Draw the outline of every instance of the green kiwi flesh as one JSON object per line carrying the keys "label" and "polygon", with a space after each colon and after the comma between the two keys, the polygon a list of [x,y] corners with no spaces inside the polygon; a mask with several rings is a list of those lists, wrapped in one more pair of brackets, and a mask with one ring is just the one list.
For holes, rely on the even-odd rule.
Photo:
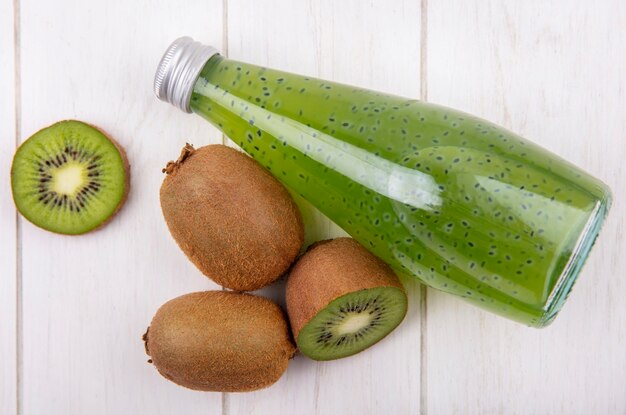
{"label": "green kiwi flesh", "polygon": [[392,331],[404,318],[407,308],[407,297],[402,289],[395,287],[378,287],[358,291],[338,297],[317,313],[301,330],[297,339],[298,347],[302,353],[315,360],[332,360],[353,355],[371,346],[379,341]]}
{"label": "green kiwi flesh", "polygon": [[56,233],[76,235],[85,233],[98,228],[107,222],[121,207],[126,197],[129,187],[128,173],[129,167],[124,151],[113,141],[97,128],[77,120],[69,120],[59,122],[37,132],[21,145],[14,156],[11,173],[11,182],[14,201],[17,208],[24,217],[37,226]]}

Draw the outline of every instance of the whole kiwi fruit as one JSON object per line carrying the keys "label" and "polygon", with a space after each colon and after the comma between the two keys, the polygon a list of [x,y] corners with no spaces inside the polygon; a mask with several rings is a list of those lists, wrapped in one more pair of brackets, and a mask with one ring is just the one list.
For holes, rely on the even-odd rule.
{"label": "whole kiwi fruit", "polygon": [[387,335],[404,319],[407,309],[407,296],[401,283],[390,267],[351,238],[339,238],[313,244],[292,269],[287,281],[286,294],[287,310],[296,342],[301,353],[315,360],[331,360],[353,355],[375,344]]}
{"label": "whole kiwi fruit", "polygon": [[286,370],[289,360],[296,350],[291,340],[285,315],[277,304],[265,298],[242,293],[223,291],[207,291],[187,294],[169,301],[160,307],[143,337],[146,351],[157,370],[166,378],[187,388],[204,391],[237,392],[251,391],[267,387],[276,382]]}
{"label": "whole kiwi fruit", "polygon": [[304,230],[300,212],[286,188],[258,163],[244,154],[224,145],[211,145],[195,149],[187,143],[176,162],[169,162],[164,171],[167,175],[161,187],[160,194],[161,207],[170,232],[182,250],[203,273],[217,283],[227,288],[240,291],[256,290],[277,280],[288,268],[298,254],[303,242]]}

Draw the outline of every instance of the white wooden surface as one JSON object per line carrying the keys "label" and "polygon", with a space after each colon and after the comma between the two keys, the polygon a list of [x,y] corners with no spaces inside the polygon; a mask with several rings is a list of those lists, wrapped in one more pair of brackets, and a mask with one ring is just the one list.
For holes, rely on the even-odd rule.
{"label": "white wooden surface", "polygon": [[480,413],[626,414],[626,300],[626,269],[624,224],[626,175],[623,165],[626,155],[626,5],[623,1],[509,2],[476,0],[460,2],[448,0],[429,2],[428,21],[428,99],[433,102],[444,103],[497,122],[563,156],[607,182],[614,192],[614,205],[609,218],[589,260],[561,313],[550,328],[542,330],[520,327],[430,290],[428,296],[426,339],[427,367],[427,413],[463,412],[469,408],[480,408]]}
{"label": "white wooden surface", "polygon": [[[0,0],[0,172],[4,177],[0,191],[0,414],[243,414],[619,414],[626,413],[626,270],[624,224],[626,189],[626,7],[623,1],[521,1],[387,0],[357,1],[221,0],[165,1]],[[224,140],[209,124],[157,101],[150,90],[153,73],[161,53],[171,40],[185,33],[217,47],[232,58],[428,100],[465,110],[503,125],[564,156],[607,182],[614,191],[614,207],[600,239],[561,315],[550,328],[538,330],[521,327],[407,280],[411,310],[405,322],[385,341],[360,355],[336,362],[318,363],[297,356],[283,378],[270,389],[248,394],[218,394],[191,392],[163,380],[147,363],[140,337],[158,305],[185,292],[216,287],[189,263],[168,234],[157,202],[163,164],[176,156],[185,140],[200,145]],[[15,145],[40,128],[63,118],[78,118],[100,125],[125,146],[132,165],[132,187],[129,200],[117,218],[99,232],[79,237],[62,237],[42,231],[16,216],[10,197],[9,168]],[[339,235],[342,231],[301,200],[307,224],[307,241]],[[280,300],[282,284],[261,292]]]}
{"label": "white wooden surface", "polygon": [[12,202],[9,176],[12,154],[15,150],[17,137],[16,84],[13,14],[13,4],[3,0],[0,4],[0,173],[2,177],[0,184],[0,253],[0,414],[14,414],[17,409],[17,374],[18,318],[17,295],[18,291],[17,250],[18,245],[15,208]]}

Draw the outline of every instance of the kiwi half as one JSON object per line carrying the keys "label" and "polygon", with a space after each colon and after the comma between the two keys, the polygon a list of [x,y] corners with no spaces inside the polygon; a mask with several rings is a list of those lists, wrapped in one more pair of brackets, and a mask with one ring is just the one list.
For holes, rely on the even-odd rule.
{"label": "kiwi half", "polygon": [[151,357],[151,361],[164,377],[187,388],[206,391],[239,392],[256,390],[269,386],[277,381],[287,368],[289,360],[295,352],[284,313],[277,304],[265,298],[247,294],[223,291],[208,291],[188,294],[175,298],[159,308],[143,338],[147,354]]}
{"label": "kiwi half", "polygon": [[375,344],[392,331],[403,320],[407,310],[407,296],[398,278],[388,266],[351,238],[339,238],[314,244],[298,261],[289,275],[286,293],[287,308],[294,336],[301,353],[315,360],[331,360],[353,355]]}
{"label": "kiwi half", "polygon": [[56,123],[39,131],[25,141],[18,149],[14,157],[11,172],[11,182],[14,201],[21,214],[32,223],[44,229],[61,234],[82,234],[98,228],[107,222],[121,208],[129,190],[129,167],[125,153],[121,147],[97,128],[76,120],[69,120]]}

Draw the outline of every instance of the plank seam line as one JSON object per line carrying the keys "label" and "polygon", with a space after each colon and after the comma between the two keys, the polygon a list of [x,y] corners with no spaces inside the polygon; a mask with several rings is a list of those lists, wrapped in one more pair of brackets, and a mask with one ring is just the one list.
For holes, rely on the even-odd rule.
{"label": "plank seam line", "polygon": [[428,100],[427,75],[427,56],[428,26],[428,0],[421,0],[420,9],[421,18],[420,33],[420,99],[424,101]]}
{"label": "plank seam line", "polygon": [[[22,277],[22,243],[21,220],[17,211],[15,212],[16,262],[16,272],[15,276],[16,280],[16,323],[16,357],[16,413],[19,415],[23,413],[23,308]],[[16,149],[20,144],[21,130],[21,42],[20,11],[20,0],[13,0],[14,60],[14,83],[15,146]]]}
{"label": "plank seam line", "polygon": [[[228,0],[222,0],[222,31],[223,29],[222,38],[222,42],[223,56],[228,57],[229,55],[229,50],[228,27]],[[222,133],[222,144],[225,145],[228,143],[228,138],[225,133]]]}
{"label": "plank seam line", "polygon": [[[427,299],[428,289],[423,283],[420,289],[420,415],[427,415],[428,410],[427,389],[427,333],[428,313]],[[421,0],[420,7],[420,100],[427,101],[428,97],[427,79],[428,33],[428,0]]]}
{"label": "plank seam line", "polygon": [[221,401],[222,409],[222,413],[223,415],[227,415],[228,414],[230,410],[229,405],[230,401],[229,400],[229,394],[225,392],[222,392],[222,397]]}
{"label": "plank seam line", "polygon": [[[228,0],[222,0],[222,56],[228,57],[229,53],[228,28]],[[228,415],[230,411],[229,405],[230,403],[229,394],[223,391],[221,395],[221,403],[222,415]],[[222,134],[222,145],[227,145],[229,139],[223,131]],[[221,290],[226,290],[223,286]]]}

